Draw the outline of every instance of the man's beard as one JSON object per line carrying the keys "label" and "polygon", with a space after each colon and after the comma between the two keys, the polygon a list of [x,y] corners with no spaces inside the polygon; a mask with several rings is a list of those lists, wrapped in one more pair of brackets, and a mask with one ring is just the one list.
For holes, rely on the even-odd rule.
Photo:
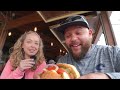
{"label": "man's beard", "polygon": [[75,55],[72,50],[73,49],[69,48],[71,55],[72,53],[73,59],[77,61],[82,59],[84,56],[85,58],[85,56],[89,49],[91,45],[91,43],[92,42],[88,41],[89,42],[84,45],[81,45],[81,50],[79,54]]}

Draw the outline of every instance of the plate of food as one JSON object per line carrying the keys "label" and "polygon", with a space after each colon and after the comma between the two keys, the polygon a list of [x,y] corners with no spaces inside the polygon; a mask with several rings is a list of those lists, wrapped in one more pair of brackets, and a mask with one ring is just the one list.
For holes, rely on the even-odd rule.
{"label": "plate of food", "polygon": [[47,64],[45,68],[43,70],[43,72],[42,72],[35,76],[37,76],[36,80],[37,79],[76,79],[80,78],[80,73],[79,73],[74,65],[63,63],[59,63],[55,64]]}

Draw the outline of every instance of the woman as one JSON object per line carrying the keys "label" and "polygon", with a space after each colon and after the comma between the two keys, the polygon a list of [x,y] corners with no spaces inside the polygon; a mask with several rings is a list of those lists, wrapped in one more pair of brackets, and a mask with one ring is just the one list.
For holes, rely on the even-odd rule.
{"label": "woman", "polygon": [[[14,46],[13,48],[13,52],[10,54],[10,58],[7,62],[5,68],[4,68],[2,73],[1,75],[1,79],[24,79],[22,78],[27,79],[33,79],[34,75],[36,75],[38,73],[42,72],[44,67],[46,66],[46,63],[45,58],[43,52],[43,44],[42,40],[39,35],[35,32],[34,31],[31,31],[24,33],[17,41]],[[32,56],[33,56],[33,58],[29,58]]]}

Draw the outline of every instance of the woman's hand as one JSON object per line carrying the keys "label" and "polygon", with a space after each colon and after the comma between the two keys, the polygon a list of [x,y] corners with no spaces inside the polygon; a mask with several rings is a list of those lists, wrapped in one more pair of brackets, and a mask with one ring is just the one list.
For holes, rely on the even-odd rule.
{"label": "woman's hand", "polygon": [[34,63],[35,65],[34,59],[24,59],[26,60],[21,60],[20,64],[19,65],[19,69],[22,71],[26,70],[24,69],[28,69],[32,67],[33,67]]}

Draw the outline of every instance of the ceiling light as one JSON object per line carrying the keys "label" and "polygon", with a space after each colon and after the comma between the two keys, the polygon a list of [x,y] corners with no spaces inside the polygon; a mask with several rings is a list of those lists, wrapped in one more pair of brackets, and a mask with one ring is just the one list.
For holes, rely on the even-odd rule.
{"label": "ceiling light", "polygon": [[51,42],[51,46],[53,46],[53,42]]}
{"label": "ceiling light", "polygon": [[9,31],[8,36],[11,36],[11,32],[10,33]]}
{"label": "ceiling light", "polygon": [[35,27],[34,29],[35,33],[37,31],[37,27]]}
{"label": "ceiling light", "polygon": [[61,48],[60,51],[61,52],[62,52]]}

